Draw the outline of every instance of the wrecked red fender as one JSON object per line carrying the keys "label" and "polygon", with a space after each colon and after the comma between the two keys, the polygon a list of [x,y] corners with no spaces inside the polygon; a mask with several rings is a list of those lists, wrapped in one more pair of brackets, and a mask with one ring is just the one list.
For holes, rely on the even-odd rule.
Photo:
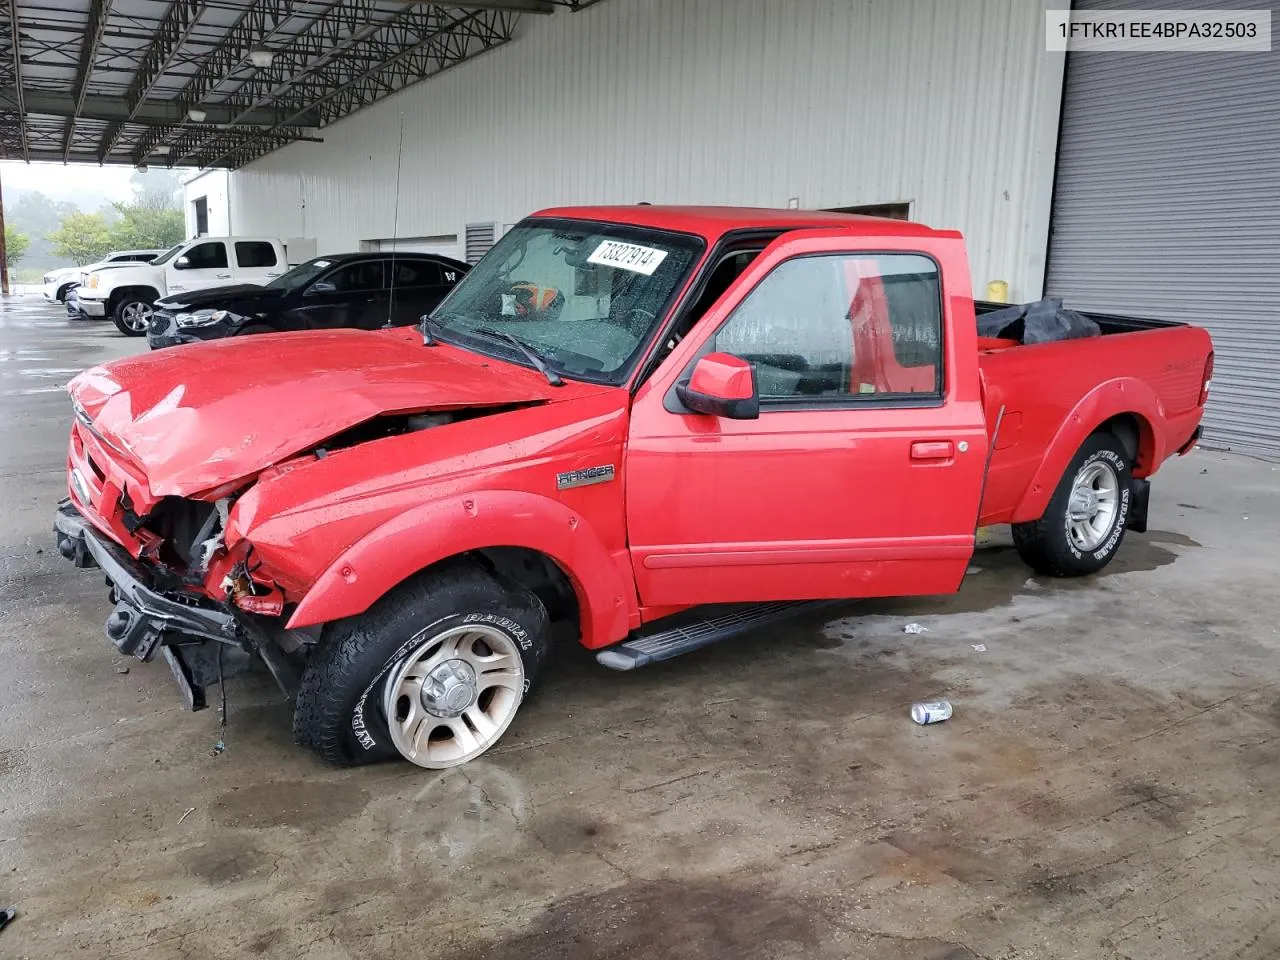
{"label": "wrecked red fender", "polygon": [[638,614],[635,586],[631,578],[627,550],[613,557],[585,518],[558,501],[532,494],[513,491],[480,491],[424,504],[387,521],[350,547],[328,566],[305,594],[286,627],[293,629],[311,626],[362,613],[397,584],[437,562],[469,551],[490,547],[524,547],[549,555],[569,576],[580,608],[582,643],[592,649],[623,639]]}

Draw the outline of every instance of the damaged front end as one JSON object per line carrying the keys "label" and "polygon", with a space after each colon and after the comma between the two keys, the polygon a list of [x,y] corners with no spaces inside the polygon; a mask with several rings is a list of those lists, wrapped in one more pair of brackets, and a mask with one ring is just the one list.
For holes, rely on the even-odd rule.
{"label": "damaged front end", "polygon": [[207,687],[247,670],[257,659],[266,664],[287,696],[295,693],[302,662],[303,640],[283,630],[280,618],[285,606],[284,592],[262,573],[251,544],[243,540],[228,549],[226,539],[231,510],[238,496],[256,480],[251,476],[194,496],[154,496],[136,464],[95,428],[91,418],[78,407],[68,453],[69,497],[59,503],[53,530],[59,553],[81,568],[97,567],[103,571],[112,608],[104,627],[108,639],[120,653],[146,663],[162,655],[174,672],[191,710],[207,706]]}
{"label": "damaged front end", "polygon": [[286,612],[298,599],[299,585],[281,586],[251,540],[237,526],[236,505],[257,486],[361,445],[507,410],[511,406],[379,416],[356,425],[259,472],[188,496],[154,495],[144,473],[78,410],[68,454],[69,497],[59,503],[53,530],[59,552],[77,566],[102,568],[113,607],[105,623],[106,636],[120,653],[146,663],[162,655],[172,669],[192,710],[208,705],[207,688],[248,669],[258,660],[265,664],[287,697],[292,697],[320,630],[286,630]]}
{"label": "damaged front end", "polygon": [[[56,512],[55,531],[59,551],[79,566],[102,568],[113,605],[105,631],[120,653],[146,661],[164,655],[196,709],[205,701],[205,688],[262,660],[288,695],[292,694],[321,629],[289,630],[285,624],[334,551],[390,516],[374,506],[355,516],[331,509],[302,520],[308,496],[323,501],[361,480],[355,476],[368,466],[367,489],[381,486],[383,465],[413,434],[564,399],[540,375],[511,371],[460,349],[444,346],[424,351],[417,335],[344,330],[291,335],[266,350],[240,337],[203,347],[139,355],[85,371],[68,384],[75,412],[68,452],[68,496]],[[317,483],[300,492],[297,479],[309,473],[327,478]],[[456,464],[462,464],[472,445],[454,443]],[[405,458],[412,469],[431,458],[423,452]],[[356,451],[380,448],[380,460]],[[280,535],[295,521],[305,527]],[[294,490],[281,501],[280,488]]]}
{"label": "damaged front end", "polygon": [[[279,590],[256,582],[248,572],[249,562],[233,560],[219,545],[226,514],[225,506],[188,501],[147,517],[156,526],[172,523],[173,539],[160,539],[140,559],[96,529],[70,497],[59,504],[54,527],[58,551],[81,568],[101,568],[113,607],[104,624],[107,637],[120,653],[148,663],[161,654],[173,671],[190,709],[206,707],[208,687],[246,671],[257,658],[267,665],[287,697],[295,693],[302,663],[296,655],[301,652],[301,640],[288,637],[268,616],[284,608]],[[209,581],[222,577],[223,597],[210,596]],[[195,527],[203,505],[211,508],[210,515]],[[194,528],[197,536],[183,535],[183,525],[188,532]]]}

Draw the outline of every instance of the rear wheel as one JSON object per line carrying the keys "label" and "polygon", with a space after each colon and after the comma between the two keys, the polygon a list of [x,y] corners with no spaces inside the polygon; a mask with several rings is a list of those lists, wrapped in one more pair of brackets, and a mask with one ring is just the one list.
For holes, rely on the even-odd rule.
{"label": "rear wheel", "polygon": [[113,321],[120,332],[127,336],[145,336],[154,311],[150,301],[134,295],[128,295],[117,304],[113,313]]}
{"label": "rear wheel", "polygon": [[485,752],[502,738],[538,675],[547,649],[547,613],[536,596],[516,585],[503,583],[474,563],[459,560],[398,587],[344,629],[326,637],[304,672],[294,715],[294,738],[332,763],[355,764],[399,756],[422,767],[437,769],[461,765]]}
{"label": "rear wheel", "polygon": [[1132,467],[1124,445],[1112,434],[1105,432],[1089,436],[1069,464],[1042,517],[1036,521],[1013,525],[1014,544],[1021,558],[1038,573],[1058,577],[1080,576],[1096,572],[1106,566],[1114,556],[1124,537],[1130,507]]}

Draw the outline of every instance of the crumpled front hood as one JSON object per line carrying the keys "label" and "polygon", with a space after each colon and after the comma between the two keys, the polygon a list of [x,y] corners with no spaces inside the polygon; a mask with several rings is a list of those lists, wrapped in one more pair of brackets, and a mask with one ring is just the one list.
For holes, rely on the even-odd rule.
{"label": "crumpled front hood", "polygon": [[352,330],[262,335],[159,351],[91,368],[70,381],[68,391],[93,422],[93,429],[144,468],[152,496],[191,496],[253,475],[377,415],[508,405],[566,399],[599,389],[576,383],[553,389],[538,372],[446,345],[424,347],[415,332],[401,329],[375,333]]}

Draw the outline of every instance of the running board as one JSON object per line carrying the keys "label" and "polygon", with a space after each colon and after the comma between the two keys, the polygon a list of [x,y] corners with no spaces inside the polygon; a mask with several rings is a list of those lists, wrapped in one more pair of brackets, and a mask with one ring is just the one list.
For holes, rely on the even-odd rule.
{"label": "running board", "polygon": [[595,657],[600,665],[617,671],[630,671],[686,653],[745,633],[781,622],[806,612],[810,612],[840,601],[788,601],[760,604],[734,605],[717,616],[684,621],[680,625],[639,636],[598,652]]}

